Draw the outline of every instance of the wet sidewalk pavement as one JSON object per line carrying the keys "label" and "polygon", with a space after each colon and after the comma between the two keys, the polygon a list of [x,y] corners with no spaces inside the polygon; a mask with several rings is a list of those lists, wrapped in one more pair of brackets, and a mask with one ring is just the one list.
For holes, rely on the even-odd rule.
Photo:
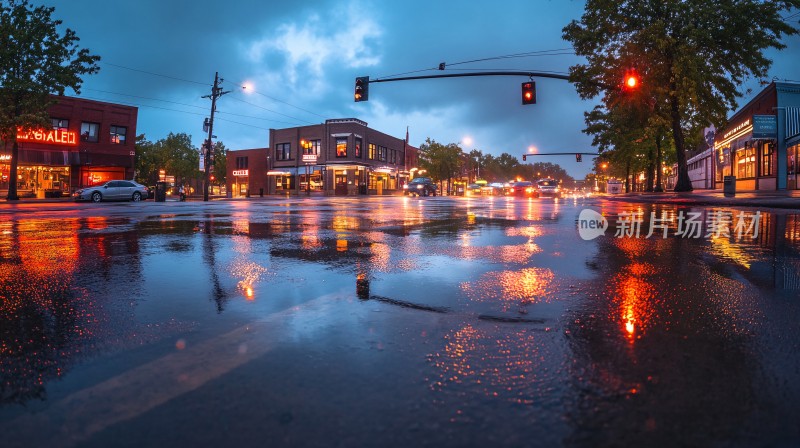
{"label": "wet sidewalk pavement", "polygon": [[726,197],[721,190],[694,190],[696,191],[679,193],[673,192],[654,193],[642,192],[635,192],[617,195],[608,195],[600,196],[604,199],[615,201],[650,203],[663,203],[675,205],[699,205],[772,208],[791,209],[800,209],[800,190],[764,191],[747,191],[737,192],[733,197]]}

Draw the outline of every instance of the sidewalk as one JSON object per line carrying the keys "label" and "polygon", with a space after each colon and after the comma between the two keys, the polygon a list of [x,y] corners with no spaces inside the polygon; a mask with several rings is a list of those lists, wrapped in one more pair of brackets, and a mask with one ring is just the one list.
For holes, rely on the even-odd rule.
{"label": "sidewalk", "polygon": [[692,192],[668,192],[658,193],[636,192],[601,196],[604,200],[649,203],[663,203],[677,205],[708,205],[792,209],[800,210],[800,190],[766,191],[744,191],[738,192],[732,197],[725,197],[721,190],[696,190]]}

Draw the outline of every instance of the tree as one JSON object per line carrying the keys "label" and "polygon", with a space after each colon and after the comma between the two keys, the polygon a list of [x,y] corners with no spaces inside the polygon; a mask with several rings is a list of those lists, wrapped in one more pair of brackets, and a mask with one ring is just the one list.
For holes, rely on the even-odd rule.
{"label": "tree", "polygon": [[145,185],[154,185],[159,178],[158,174],[159,169],[164,165],[163,158],[157,150],[158,148],[155,144],[146,139],[145,134],[137,135],[135,146],[135,164],[136,180]]}
{"label": "tree", "polygon": [[17,187],[18,145],[16,137],[18,129],[27,130],[52,127],[47,110],[53,102],[52,94],[63,95],[68,88],[79,94],[83,75],[96,73],[100,70],[96,63],[100,60],[99,56],[91,55],[87,49],[79,49],[77,44],[79,40],[74,31],[68,28],[61,34],[58,29],[62,22],[51,17],[55,7],[34,7],[26,0],[4,0],[0,5],[0,138],[6,146],[11,144],[10,179],[7,200],[18,200]]}
{"label": "tree", "polygon": [[166,138],[161,140],[157,143],[161,148],[167,158],[163,167],[169,175],[174,175],[178,184],[183,184],[188,179],[193,179],[198,177],[200,156],[199,149],[192,145],[191,136],[185,133],[170,133]]}
{"label": "tree", "polygon": [[213,151],[213,164],[211,173],[213,176],[213,181],[210,183],[219,185],[226,183],[227,167],[227,161],[226,157],[228,150],[222,142],[218,141],[214,144]]}
{"label": "tree", "polygon": [[[738,87],[749,77],[764,78],[772,62],[762,54],[768,48],[782,49],[781,36],[797,34],[798,30],[782,19],[781,12],[800,7],[800,0],[720,0],[712,2],[704,0],[588,0],[581,21],[573,21],[563,29],[563,37],[572,43],[577,55],[586,57],[588,63],[570,67],[570,76],[582,98],[593,98],[604,92],[603,102],[610,111],[619,104],[622,78],[626,72],[634,70],[641,79],[640,86],[647,86],[644,94],[653,104],[663,105],[664,117],[669,122],[678,164],[676,191],[691,191],[686,158],[687,141],[699,134],[699,130],[710,123],[721,124],[725,122],[727,111],[736,109],[736,96],[743,96]],[[656,108],[650,113],[661,113]]]}
{"label": "tree", "polygon": [[428,137],[425,142],[419,147],[420,161],[420,167],[426,169],[432,179],[439,181],[447,180],[449,188],[452,177],[457,177],[460,172],[463,152],[457,144],[453,143],[445,145],[438,143]]}

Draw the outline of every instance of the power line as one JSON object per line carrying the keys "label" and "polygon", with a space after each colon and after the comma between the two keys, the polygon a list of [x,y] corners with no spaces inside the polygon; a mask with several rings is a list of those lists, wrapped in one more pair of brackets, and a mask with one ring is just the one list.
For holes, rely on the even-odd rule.
{"label": "power line", "polygon": [[177,102],[169,100],[166,100],[155,98],[135,95],[122,93],[90,88],[84,88],[84,90],[87,90],[110,94],[130,97],[164,102],[189,107],[198,108],[204,110],[208,109],[205,107]]}
{"label": "power line", "polygon": [[[200,116],[206,116],[207,113],[194,112],[167,108],[158,106],[138,104],[133,102],[116,101],[117,104],[121,104],[131,106],[142,108],[149,108],[181,113]],[[245,126],[253,127],[259,129],[269,130],[270,129],[258,126],[226,119],[218,118],[223,121],[229,122]],[[80,98],[98,101],[108,101],[108,99],[91,97],[89,96],[79,95]],[[269,121],[274,121],[279,123],[290,124],[285,122],[272,120],[264,118],[250,117]]]}
{"label": "power line", "polygon": [[139,69],[124,66],[107,62],[100,61],[100,64],[128,70],[166,78],[180,81],[190,83],[197,84],[205,86],[209,86],[210,84],[206,82],[202,82],[184,79],[168,75],[161,74]]}
{"label": "power line", "polygon": [[322,118],[328,118],[324,116],[292,104],[276,98],[270,96],[255,90],[251,88],[246,87],[245,85],[232,82],[233,84],[243,88],[244,89],[249,92],[252,92],[274,101],[284,104],[302,111]]}
{"label": "power line", "polygon": [[234,96],[232,99],[242,102],[251,106],[271,112],[285,117],[290,118],[299,122],[302,122],[310,124],[314,124],[315,123],[305,120],[301,119],[269,109],[243,100]]}
{"label": "power line", "polygon": [[[197,108],[205,111],[207,107],[194,105],[156,98],[135,95],[90,88],[83,88],[87,90],[110,94],[150,100],[164,102],[189,107]],[[227,112],[223,109],[216,112],[225,115],[235,116],[279,123],[290,125],[295,125],[295,123],[276,120],[269,118]],[[173,109],[164,109],[167,110],[175,110]],[[149,106],[141,106],[145,108]]]}

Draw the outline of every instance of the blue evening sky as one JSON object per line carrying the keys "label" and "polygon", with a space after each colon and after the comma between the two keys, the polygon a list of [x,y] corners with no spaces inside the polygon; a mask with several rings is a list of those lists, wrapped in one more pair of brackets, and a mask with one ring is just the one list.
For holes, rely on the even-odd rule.
{"label": "blue evening sky", "polygon": [[[81,45],[102,57],[100,73],[85,79],[82,97],[139,106],[138,132],[154,142],[172,132],[187,132],[198,147],[203,139],[202,122],[209,113],[210,101],[201,97],[209,94],[216,70],[224,80],[223,87],[232,92],[219,99],[214,134],[231,150],[268,146],[268,130],[322,122],[328,118],[356,117],[365,121],[374,129],[402,138],[408,126],[411,145],[419,146],[428,137],[442,143],[461,143],[464,150],[478,149],[496,155],[506,152],[519,157],[533,145],[541,152],[593,151],[591,137],[583,134],[583,113],[594,105],[580,100],[571,84],[561,80],[536,78],[538,104],[522,106],[520,100],[521,77],[490,77],[441,79],[370,84],[370,101],[353,103],[353,84],[356,76],[380,77],[433,68],[446,61],[447,71],[425,70],[414,74],[457,73],[461,71],[496,70],[550,71],[566,75],[569,66],[581,62],[561,36],[564,25],[582,15],[584,2],[563,0],[440,1],[314,0],[280,1],[139,0],[120,2],[104,0],[33,0],[56,8],[54,16],[76,31]],[[800,38],[793,37],[784,51],[768,53],[775,62],[770,77],[800,81]],[[573,177],[582,178],[592,167],[590,156],[577,163],[574,157],[541,157],[534,160],[561,164]],[[453,65],[457,62],[549,50],[550,54]],[[756,92],[761,88],[754,79],[746,85]]]}

